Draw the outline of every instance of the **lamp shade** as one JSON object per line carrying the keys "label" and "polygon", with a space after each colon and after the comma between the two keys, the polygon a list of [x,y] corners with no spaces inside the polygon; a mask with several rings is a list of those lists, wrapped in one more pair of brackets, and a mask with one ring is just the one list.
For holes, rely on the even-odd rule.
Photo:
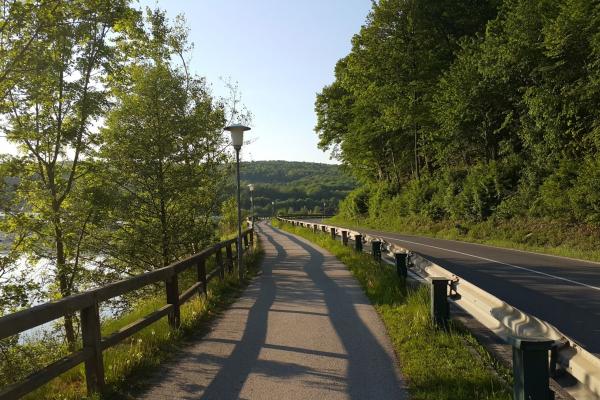
{"label": "lamp shade", "polygon": [[252,128],[239,124],[236,124],[228,126],[224,128],[231,133],[232,144],[234,148],[238,149],[242,147],[243,141],[243,136],[244,132]]}

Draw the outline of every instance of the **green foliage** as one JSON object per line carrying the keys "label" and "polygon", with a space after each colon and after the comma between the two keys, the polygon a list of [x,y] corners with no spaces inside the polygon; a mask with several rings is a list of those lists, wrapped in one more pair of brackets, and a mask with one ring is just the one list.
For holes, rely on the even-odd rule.
{"label": "green foliage", "polygon": [[212,216],[218,213],[218,202],[226,175],[222,166],[227,160],[227,155],[221,150],[224,145],[222,127],[225,123],[225,106],[212,98],[204,81],[186,74],[185,70],[170,61],[170,56],[186,46],[186,36],[177,35],[183,28],[167,26],[161,13],[155,12],[147,15],[149,28],[144,41],[148,47],[147,57],[123,67],[128,79],[114,84],[116,105],[107,116],[106,126],[101,133],[102,144],[99,154],[111,198],[102,198],[98,208],[105,208],[112,228],[109,232],[112,246],[108,250],[110,264],[130,273],[164,266],[205,246],[214,238],[214,227],[211,222]]}
{"label": "green foliage", "polygon": [[341,210],[343,217],[379,219],[381,214],[425,217],[433,221],[443,220],[481,222],[497,218],[553,218],[568,222],[598,226],[598,179],[600,100],[600,6],[589,0],[514,0],[479,2],[474,12],[460,13],[473,2],[406,2],[388,0],[376,2],[363,28],[352,40],[352,51],[337,63],[334,82],[322,90],[316,100],[317,130],[322,148],[331,148],[346,167],[369,188],[369,214],[357,213],[354,199],[349,199]]}
{"label": "green foliage", "polygon": [[276,212],[285,213],[302,213],[307,214],[312,212],[321,213],[325,202],[326,213],[334,213],[337,209],[339,201],[345,197],[356,185],[355,180],[348,176],[336,165],[302,162],[274,161],[256,161],[241,163],[242,195],[242,207],[250,211],[250,199],[247,184],[252,183],[255,187],[253,195],[254,205],[256,214],[262,216],[271,216],[275,205]]}

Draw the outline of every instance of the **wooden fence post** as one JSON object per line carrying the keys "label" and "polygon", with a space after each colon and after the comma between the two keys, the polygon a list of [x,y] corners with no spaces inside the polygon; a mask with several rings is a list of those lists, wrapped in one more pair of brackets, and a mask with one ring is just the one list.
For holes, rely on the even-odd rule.
{"label": "wooden fence post", "polygon": [[224,262],[223,263],[222,249],[223,248],[219,247],[215,254],[216,262],[216,266],[219,270],[219,276],[221,280],[223,280],[225,275]]}
{"label": "wooden fence post", "polygon": [[178,275],[174,273],[171,278],[166,281],[166,286],[167,304],[172,304],[173,308],[168,317],[169,324],[172,329],[178,329],[180,326],[180,311],[179,296]]}
{"label": "wooden fence post", "polygon": [[82,339],[83,349],[92,349],[92,355],[89,359],[85,361],[85,372],[88,395],[92,395],[93,393],[102,391],[105,383],[103,360],[101,346],[101,339],[100,320],[98,304],[96,301],[92,306],[82,309],[80,315],[81,319]]}
{"label": "wooden fence post", "polygon": [[206,296],[207,292],[207,278],[206,273],[205,258],[203,258],[198,261],[197,267],[198,281],[202,283],[202,285],[200,289],[200,294],[204,293]]}
{"label": "wooden fence post", "polygon": [[226,246],[226,259],[227,269],[230,274],[233,270],[233,261],[232,244],[230,243],[229,242]]}

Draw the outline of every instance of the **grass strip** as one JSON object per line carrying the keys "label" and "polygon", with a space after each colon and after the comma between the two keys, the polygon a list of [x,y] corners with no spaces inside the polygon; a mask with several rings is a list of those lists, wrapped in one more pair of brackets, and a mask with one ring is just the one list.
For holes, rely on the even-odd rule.
{"label": "grass strip", "polygon": [[429,315],[430,300],[428,287],[421,285],[408,285],[397,276],[393,267],[375,262],[370,255],[356,252],[337,241],[332,240],[329,235],[313,232],[305,228],[296,227],[274,220],[272,225],[309,240],[332,253],[347,266],[359,282],[384,323],[399,360],[402,373],[407,381],[411,398],[417,400],[472,399],[510,399],[512,379],[509,371],[496,363],[486,350],[479,345],[473,336],[455,322],[451,322],[449,331],[445,332],[434,328]]}
{"label": "grass strip", "polygon": [[[186,341],[203,333],[211,321],[231,304],[240,294],[257,272],[263,252],[257,239],[257,246],[254,252],[245,256],[247,271],[246,277],[240,281],[235,274],[226,274],[225,280],[213,279],[208,286],[207,298],[196,296],[181,306],[181,328],[175,331],[171,330],[165,317],[130,337],[118,345],[103,352],[107,388],[103,395],[94,395],[93,399],[135,399],[135,393],[144,387],[146,378],[161,364],[170,358],[186,345]],[[89,399],[86,395],[84,366],[81,364],[28,395],[25,399],[69,400],[76,399]],[[156,294],[142,299],[136,305],[132,311],[118,318],[106,320],[102,325],[102,334],[105,336],[135,321],[165,305],[165,297],[164,290],[159,290]],[[180,292],[191,286],[196,280],[195,270],[188,270],[180,275]],[[214,267],[214,261],[207,262],[207,269]]]}

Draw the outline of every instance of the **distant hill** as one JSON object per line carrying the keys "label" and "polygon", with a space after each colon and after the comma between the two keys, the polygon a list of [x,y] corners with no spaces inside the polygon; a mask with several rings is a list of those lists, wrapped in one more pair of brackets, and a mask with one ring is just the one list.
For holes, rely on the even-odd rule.
{"label": "distant hill", "polygon": [[277,211],[281,213],[301,212],[306,213],[321,213],[325,202],[325,212],[332,213],[337,211],[338,204],[357,184],[355,180],[344,173],[339,166],[319,163],[279,161],[255,161],[242,163],[240,168],[244,195],[243,204],[249,204],[246,186],[250,183],[255,185],[254,197],[255,211],[257,215],[268,216],[272,214],[272,202],[276,202]]}

